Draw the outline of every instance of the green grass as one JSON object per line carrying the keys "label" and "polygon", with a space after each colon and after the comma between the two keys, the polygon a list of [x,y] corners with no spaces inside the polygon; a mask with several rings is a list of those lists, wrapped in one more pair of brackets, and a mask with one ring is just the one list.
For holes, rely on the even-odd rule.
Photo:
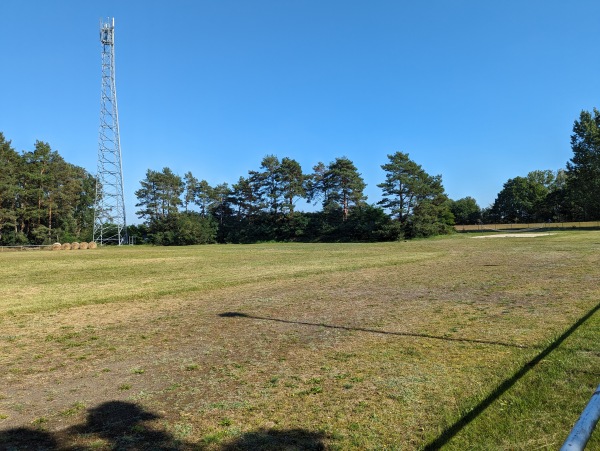
{"label": "green grass", "polygon": [[151,247],[136,247],[106,248],[96,250],[40,252],[31,257],[30,253],[13,252],[0,254],[0,261],[5,262],[0,273],[5,283],[0,283],[0,317],[17,313],[51,311],[62,308],[91,304],[150,299],[166,296],[181,295],[286,278],[309,278],[314,275],[343,270],[404,264],[434,257],[435,253],[425,251],[406,254],[386,254],[387,245],[343,244],[339,245],[311,244],[297,245],[268,244],[264,245],[230,245],[175,248]]}
{"label": "green grass", "polygon": [[[600,258],[600,231],[559,232],[538,238],[474,239],[464,235],[428,240],[375,244],[281,244],[205,246],[180,248],[128,247],[66,252],[10,252],[0,254],[0,442],[10,440],[9,430],[19,427],[42,429],[67,448],[160,445],[202,449],[252,448],[279,449],[292,443],[301,448],[324,444],[327,449],[542,449],[559,447],[600,381],[600,357],[596,343],[600,329],[598,265]],[[110,423],[119,414],[104,412],[118,407],[124,419]],[[600,446],[598,431],[589,449]]]}

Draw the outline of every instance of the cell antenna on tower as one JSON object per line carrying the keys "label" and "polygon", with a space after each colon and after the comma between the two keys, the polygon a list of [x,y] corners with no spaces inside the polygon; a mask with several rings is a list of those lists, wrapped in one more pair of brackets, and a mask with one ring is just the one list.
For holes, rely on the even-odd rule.
{"label": "cell antenna on tower", "polygon": [[93,237],[98,244],[125,244],[127,240],[122,165],[119,131],[115,76],[114,37],[114,18],[108,18],[106,22],[100,21],[100,41],[102,45],[102,80],[100,118],[98,155]]}

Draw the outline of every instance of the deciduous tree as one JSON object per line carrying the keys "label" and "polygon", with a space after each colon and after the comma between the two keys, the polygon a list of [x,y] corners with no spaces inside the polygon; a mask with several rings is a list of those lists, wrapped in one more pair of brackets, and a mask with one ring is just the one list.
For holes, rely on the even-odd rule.
{"label": "deciduous tree", "polygon": [[454,216],[456,224],[475,224],[481,220],[481,209],[474,198],[467,196],[467,197],[451,202],[450,207],[451,211]]}

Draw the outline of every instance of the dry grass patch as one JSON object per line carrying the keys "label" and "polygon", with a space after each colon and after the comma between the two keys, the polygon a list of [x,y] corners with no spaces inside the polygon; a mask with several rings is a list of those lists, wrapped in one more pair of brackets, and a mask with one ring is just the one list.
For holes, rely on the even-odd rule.
{"label": "dry grass patch", "polygon": [[[338,449],[420,448],[430,444],[515,374],[599,301],[600,289],[595,273],[599,258],[600,234],[590,232],[517,240],[471,240],[460,237],[435,240],[369,245],[294,245],[216,246],[181,248],[104,248],[92,253],[2,254],[1,273],[16,275],[11,286],[0,281],[0,300],[0,377],[3,381],[0,428],[13,431],[41,417],[49,439],[66,446],[124,446],[125,435],[137,446],[160,443],[185,449],[281,448],[290,444]],[[590,321],[468,424],[444,442],[453,449],[477,448],[514,449],[525,443],[540,445],[563,440],[589,394],[585,390],[597,377],[598,358],[591,343],[597,322]],[[76,286],[55,296],[52,275],[68,267]],[[560,391],[547,404],[539,401],[559,383]],[[0,432],[0,440],[18,440]],[[20,301],[8,293],[19,293]]]}

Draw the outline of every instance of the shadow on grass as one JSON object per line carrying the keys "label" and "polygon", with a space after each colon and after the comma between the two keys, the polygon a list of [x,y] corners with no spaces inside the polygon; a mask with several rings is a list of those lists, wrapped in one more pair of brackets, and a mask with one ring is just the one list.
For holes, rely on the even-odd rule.
{"label": "shadow on grass", "polygon": [[436,450],[445,445],[465,427],[482,413],[486,409],[532,369],[558,347],[583,324],[600,309],[600,302],[576,322],[567,330],[532,359],[524,364],[513,376],[504,381],[483,400],[470,411],[464,415],[453,424],[445,429],[438,437],[425,446],[424,450]]}
{"label": "shadow on grass", "polygon": [[323,441],[326,437],[324,433],[306,431],[302,429],[283,430],[282,431],[270,430],[261,430],[247,433],[235,441],[225,445],[220,449],[223,451],[248,450],[274,451],[281,450],[306,450],[319,451],[325,449]]}
{"label": "shadow on grass", "polygon": [[147,411],[133,403],[120,401],[110,401],[88,410],[87,420],[85,424],[74,426],[66,431],[70,437],[91,435],[110,443],[112,449],[134,449],[138,446],[146,444],[155,444],[156,449],[181,449],[173,446],[174,437],[167,433],[148,429],[144,426],[144,422],[160,418],[160,416]]}
{"label": "shadow on grass", "polygon": [[[86,422],[58,432],[50,432],[34,428],[15,428],[0,432],[0,450],[13,451],[29,450],[46,451],[79,451],[97,449],[124,450],[147,450],[200,451],[208,447],[200,443],[191,443],[180,440],[167,432],[152,430],[145,426],[144,422],[160,418],[160,416],[145,410],[133,403],[120,401],[110,401],[88,410]],[[217,448],[212,444],[210,449],[220,449],[224,451],[245,450],[325,450],[323,442],[325,434],[298,429],[278,431],[274,430],[260,430],[246,433]]]}
{"label": "shadow on grass", "polygon": [[[445,445],[464,428],[523,377],[533,368],[557,348],[584,323],[600,309],[600,302],[577,321],[561,335],[553,341],[538,354],[522,366],[516,373],[496,387],[489,395],[472,409],[443,431],[437,438],[425,445],[424,450],[431,451],[440,449]],[[356,328],[287,320],[255,316],[237,312],[225,312],[218,316],[229,318],[245,318],[314,326],[326,327],[347,330],[351,330],[394,335],[419,337],[451,341],[458,341],[524,348],[526,347],[513,344],[490,341],[433,336],[425,334],[390,332],[361,328]]]}
{"label": "shadow on grass", "polygon": [[53,435],[47,432],[28,428],[20,427],[22,428],[16,428],[5,431],[0,431],[0,449],[8,451],[17,450],[52,450],[61,449]]}
{"label": "shadow on grass", "polygon": [[[167,433],[146,429],[143,424],[146,421],[157,419],[159,416],[145,410],[133,403],[120,401],[110,401],[88,410],[86,422],[54,433],[34,428],[17,428],[4,431],[0,431],[0,450],[57,450],[66,451],[83,450],[96,448],[107,449],[146,449],[150,444],[152,449],[187,449],[172,445],[177,441]],[[97,444],[81,444],[91,439]]]}
{"label": "shadow on grass", "polygon": [[479,344],[493,345],[516,348],[525,349],[531,348],[530,346],[496,341],[461,338],[450,337],[446,336],[439,336],[427,334],[407,332],[399,332],[387,331],[357,327],[353,327],[320,323],[315,323],[282,319],[278,318],[264,317],[237,312],[225,312],[218,315],[225,318],[244,318],[269,321],[292,324],[321,327],[351,331],[356,331],[380,334],[413,337],[424,338],[436,340],[474,343]]}

